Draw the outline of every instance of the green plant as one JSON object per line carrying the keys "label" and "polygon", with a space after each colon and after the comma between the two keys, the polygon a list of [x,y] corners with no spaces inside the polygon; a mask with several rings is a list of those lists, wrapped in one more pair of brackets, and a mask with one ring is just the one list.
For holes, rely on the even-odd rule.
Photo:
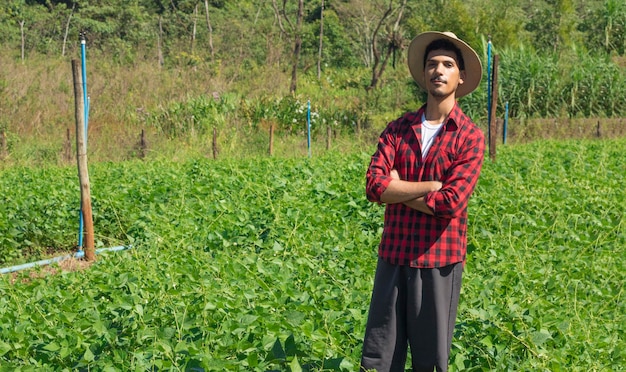
{"label": "green plant", "polygon": [[[383,217],[384,208],[365,200],[362,178],[370,156],[364,153],[331,152],[311,158],[263,158],[214,161],[201,157],[179,161],[100,163],[91,168],[94,221],[99,246],[133,244],[131,250],[105,254],[87,270],[35,278],[28,272],[0,277],[0,370],[33,369],[61,370],[65,369],[132,370],[160,369],[353,371],[358,364]],[[497,162],[486,161],[479,184],[469,206],[468,258],[451,359],[451,371],[530,370],[618,370],[626,361],[623,345],[626,308],[622,299],[624,257],[620,252],[626,241],[624,175],[621,159],[626,143],[623,139],[610,141],[546,141],[500,148]],[[33,247],[49,244],[59,248],[75,239],[77,187],[73,170],[53,167],[39,170],[15,167],[0,171],[0,249],[6,266],[29,239]]]}

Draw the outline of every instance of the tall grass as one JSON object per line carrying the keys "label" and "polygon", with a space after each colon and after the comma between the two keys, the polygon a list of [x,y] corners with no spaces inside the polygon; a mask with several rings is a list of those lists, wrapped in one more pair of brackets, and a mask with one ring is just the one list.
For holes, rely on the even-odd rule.
{"label": "tall grass", "polygon": [[560,55],[539,55],[524,49],[506,50],[501,52],[500,81],[500,102],[510,102],[510,116],[520,118],[557,117],[618,117],[626,114],[626,69],[618,65],[607,55],[595,55],[574,51]]}

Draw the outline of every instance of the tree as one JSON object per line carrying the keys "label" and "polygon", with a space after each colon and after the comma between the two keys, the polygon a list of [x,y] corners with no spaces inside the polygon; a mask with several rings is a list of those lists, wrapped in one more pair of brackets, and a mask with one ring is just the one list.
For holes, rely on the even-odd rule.
{"label": "tree", "polygon": [[209,7],[209,3],[208,0],[205,0],[204,5],[205,3],[205,9],[207,26],[209,34],[209,45],[211,58],[213,61],[214,57],[214,53],[213,36],[213,31],[210,19]]}
{"label": "tree", "polygon": [[[403,41],[401,33],[399,32],[400,24],[406,4],[406,0],[402,1],[398,8],[393,9],[393,0],[390,0],[388,8],[380,19],[372,35],[372,50],[374,58],[374,63],[372,67],[372,78],[370,84],[365,90],[369,90],[375,89],[386,67],[389,57],[398,50],[403,48]],[[389,17],[395,12],[397,12],[396,20],[384,39],[384,44],[379,51],[378,39],[379,37],[378,33],[388,17]],[[384,55],[381,61],[381,55],[384,51]]]}
{"label": "tree", "polygon": [[321,77],[321,63],[322,59],[323,41],[323,28],[324,22],[323,24],[324,6],[324,0],[322,0],[321,4],[320,15],[320,24],[319,41],[318,58],[317,69],[317,73],[318,81]]}
{"label": "tree", "polygon": [[[304,13],[304,5],[303,0],[298,0],[298,4],[295,23],[293,22],[291,17],[288,16],[286,7],[288,0],[283,0],[280,10],[276,4],[276,0],[272,0],[272,4],[276,14],[281,32],[286,35],[291,34],[294,39],[294,46],[291,61],[292,67],[290,88],[289,89],[290,94],[294,94],[297,88],[297,72],[302,46],[302,24]],[[289,27],[289,34],[285,29],[282,20],[286,22]]]}

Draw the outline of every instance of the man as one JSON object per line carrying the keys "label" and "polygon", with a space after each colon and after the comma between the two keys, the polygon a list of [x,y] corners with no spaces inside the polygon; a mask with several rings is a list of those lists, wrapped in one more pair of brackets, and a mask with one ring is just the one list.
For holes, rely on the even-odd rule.
{"label": "man", "polygon": [[410,346],[413,371],[447,371],[448,362],[461,285],[461,278],[466,255],[467,204],[477,182],[483,162],[485,147],[483,133],[461,110],[455,99],[470,93],[479,85],[482,75],[481,63],[475,51],[452,33],[426,32],[415,37],[409,46],[408,57],[409,70],[417,84],[428,93],[426,104],[416,112],[408,113],[388,125],[381,135],[367,172],[366,194],[371,202],[386,203],[384,228],[378,252],[378,261],[364,341],[361,365],[362,370],[403,371],[407,357],[407,347]]}

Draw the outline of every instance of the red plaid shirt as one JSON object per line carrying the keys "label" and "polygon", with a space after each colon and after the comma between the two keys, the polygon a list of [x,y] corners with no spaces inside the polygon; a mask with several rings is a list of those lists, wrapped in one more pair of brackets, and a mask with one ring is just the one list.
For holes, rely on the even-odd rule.
{"label": "red plaid shirt", "polygon": [[424,160],[421,155],[421,119],[425,106],[390,123],[380,136],[377,150],[372,157],[366,176],[366,194],[369,201],[381,203],[380,197],[391,181],[390,171],[395,168],[403,181],[440,181],[444,185],[440,190],[426,195],[425,202],[434,212],[434,217],[408,207],[401,203],[386,205],[384,228],[379,248],[379,257],[392,264],[424,268],[440,267],[466,261],[467,204],[478,180],[484,158],[485,144],[483,132],[462,111],[456,103],[434,141]]}

